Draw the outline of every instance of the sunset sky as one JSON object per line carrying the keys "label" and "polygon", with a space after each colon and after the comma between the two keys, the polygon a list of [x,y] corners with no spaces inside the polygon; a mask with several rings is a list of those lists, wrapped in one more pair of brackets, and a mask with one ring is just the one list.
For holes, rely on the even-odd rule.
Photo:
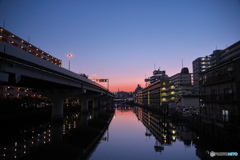
{"label": "sunset sky", "polygon": [[[0,26],[26,40],[30,39],[30,43],[56,57],[62,60],[62,67],[68,68],[68,59],[67,54],[73,54],[71,61],[71,71],[78,73],[84,73],[92,79],[96,73],[95,78],[105,78],[109,79],[110,91],[134,91],[138,84],[145,88],[144,78],[151,76],[154,69],[154,63],[156,69],[166,70],[166,73],[171,76],[181,71],[182,63],[182,58],[184,67],[188,67],[192,73],[192,61],[199,57],[205,56],[211,54],[214,49],[223,49],[240,40],[240,0],[63,0],[59,1],[53,0],[0,0]],[[102,86],[108,86],[103,83]]]}

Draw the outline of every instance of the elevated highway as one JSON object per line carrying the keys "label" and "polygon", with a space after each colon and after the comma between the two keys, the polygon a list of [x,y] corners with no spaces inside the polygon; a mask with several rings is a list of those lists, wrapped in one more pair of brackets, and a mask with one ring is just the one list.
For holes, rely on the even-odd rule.
{"label": "elevated highway", "polygon": [[88,112],[88,101],[93,99],[93,107],[98,108],[98,102],[110,101],[114,96],[109,90],[97,83],[92,81],[87,78],[75,73],[68,70],[60,66],[50,62],[32,54],[29,54],[29,50],[24,50],[17,46],[7,42],[0,41],[0,85],[7,85],[23,87],[29,87],[33,88],[35,92],[48,97],[53,100],[52,118],[62,118],[63,114],[63,101],[65,98],[74,96],[80,98],[82,102],[81,109],[82,112]]}

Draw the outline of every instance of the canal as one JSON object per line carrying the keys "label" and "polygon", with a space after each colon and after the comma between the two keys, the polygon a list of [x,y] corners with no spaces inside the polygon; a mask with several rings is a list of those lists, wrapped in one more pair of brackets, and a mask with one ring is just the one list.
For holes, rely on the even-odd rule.
{"label": "canal", "polygon": [[133,108],[127,106],[125,107],[119,108],[116,110],[115,115],[110,125],[107,133],[108,135],[108,141],[102,141],[89,159],[90,160],[129,160],[133,159],[140,160],[148,160],[171,159],[181,159],[188,160],[201,159],[195,154],[197,154],[195,145],[192,142],[192,137],[197,136],[187,128],[182,126],[178,127],[173,126],[170,122],[165,119],[159,119],[160,117],[156,115],[141,108],[137,107]]}
{"label": "canal", "polygon": [[[229,159],[240,158],[236,157],[216,156],[216,152],[238,152],[239,144],[227,144],[220,141],[222,140],[214,140],[207,135],[207,136],[192,130],[192,127],[183,125],[177,125],[171,121],[168,117],[160,115],[139,107],[131,107],[127,105],[115,108],[103,108],[97,111],[95,109],[87,114],[74,113],[66,116],[63,122],[40,121],[36,122],[30,122],[23,125],[15,125],[14,127],[2,128],[1,132],[0,155],[0,160],[11,160],[15,159],[24,160],[53,160],[57,159],[80,160],[130,160],[134,159],[141,160],[158,160],[162,159],[167,160],[177,159],[182,160]],[[209,154],[214,150],[215,156]]]}

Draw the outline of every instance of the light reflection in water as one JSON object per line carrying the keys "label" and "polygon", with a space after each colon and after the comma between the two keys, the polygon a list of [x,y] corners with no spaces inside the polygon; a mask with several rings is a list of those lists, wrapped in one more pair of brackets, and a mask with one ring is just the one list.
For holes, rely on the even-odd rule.
{"label": "light reflection in water", "polygon": [[[53,139],[58,141],[62,139],[63,134],[67,134],[71,129],[73,125],[75,129],[79,125],[79,121],[77,120],[79,116],[78,114],[73,114],[75,115],[69,116],[67,117],[62,124],[52,124],[48,123],[44,125],[40,125],[39,127],[33,127],[27,130],[25,129],[19,131],[21,139],[19,139],[19,140],[6,145],[7,146],[0,146],[0,159],[2,160],[6,160],[17,159],[29,153],[31,148],[42,145],[48,143]],[[58,126],[60,125],[61,127]],[[67,128],[65,127],[68,126]]]}
{"label": "light reflection in water", "polygon": [[[150,160],[159,159],[200,159],[196,154],[196,150],[195,146],[191,144],[185,143],[185,139],[189,136],[184,133],[180,134],[177,127],[172,124],[168,119],[153,114],[140,108],[121,107],[116,110],[115,115],[109,127],[109,141],[102,141],[98,147],[89,159],[90,160],[106,160],[139,159],[152,159]],[[183,134],[185,136],[180,136]]]}

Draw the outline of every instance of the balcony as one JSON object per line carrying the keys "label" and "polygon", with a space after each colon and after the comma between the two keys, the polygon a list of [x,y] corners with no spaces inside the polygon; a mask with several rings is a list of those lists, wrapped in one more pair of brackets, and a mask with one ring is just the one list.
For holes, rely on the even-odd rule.
{"label": "balcony", "polygon": [[210,103],[208,102],[215,103],[224,103],[224,102],[226,103],[233,102],[237,100],[237,94],[235,93],[231,93],[233,94],[218,94],[210,95],[212,94],[207,95],[203,95],[201,96],[203,101],[203,102]]}
{"label": "balcony", "polygon": [[216,76],[207,77],[207,78],[200,81],[200,84],[203,86],[211,85],[213,84],[222,83],[233,80],[233,74],[231,73],[223,73],[225,74],[220,74]]}

